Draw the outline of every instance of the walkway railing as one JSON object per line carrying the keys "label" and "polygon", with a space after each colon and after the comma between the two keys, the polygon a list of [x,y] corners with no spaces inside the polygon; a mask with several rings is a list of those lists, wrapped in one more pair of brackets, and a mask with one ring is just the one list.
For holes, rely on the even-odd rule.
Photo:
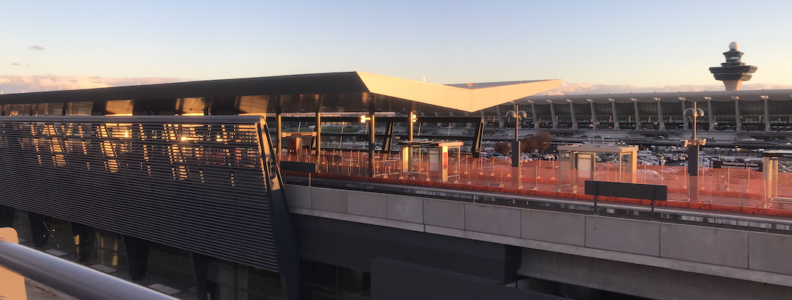
{"label": "walkway railing", "polygon": [[[691,180],[686,167],[639,165],[635,174],[620,170],[618,163],[596,163],[596,169],[591,171],[572,170],[557,161],[524,161],[516,171],[511,167],[509,159],[461,157],[460,162],[449,156],[448,179],[444,181],[429,169],[428,158],[418,158],[410,164],[410,169],[406,169],[398,154],[377,153],[374,162],[375,176],[368,175],[368,152],[354,150],[328,150],[319,157],[305,153],[301,155],[283,155],[281,160],[316,162],[318,173],[312,176],[348,180],[429,186],[576,199],[593,201],[593,196],[584,195],[584,180],[656,184],[668,186],[669,200],[658,205],[666,206],[792,217],[792,204],[775,202],[766,193],[768,184],[761,172],[749,170],[700,168],[698,179],[699,190],[692,198],[690,192]],[[779,173],[779,181],[772,183],[774,196],[792,199],[792,174]],[[649,205],[650,201],[638,199],[599,197],[601,201],[608,201]],[[286,175],[308,176],[308,175],[285,171]],[[515,174],[520,180],[514,179]]]}

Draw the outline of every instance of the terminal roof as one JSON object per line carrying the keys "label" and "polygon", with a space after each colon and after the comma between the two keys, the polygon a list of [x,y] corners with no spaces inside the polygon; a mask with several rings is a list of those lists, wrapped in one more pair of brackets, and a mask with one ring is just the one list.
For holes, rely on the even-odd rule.
{"label": "terminal roof", "polygon": [[[101,101],[122,100],[155,100],[181,98],[201,98],[276,95],[328,95],[369,93],[384,96],[388,100],[398,102],[411,102],[471,112],[524,98],[531,95],[553,89],[560,85],[561,80],[517,81],[511,82],[473,84],[466,86],[436,84],[360,72],[329,73],[297,75],[174,83],[137,86],[130,86],[77,90],[0,95],[0,104],[14,104]],[[334,97],[325,97],[323,106],[345,106],[351,111],[367,106],[368,97]]]}

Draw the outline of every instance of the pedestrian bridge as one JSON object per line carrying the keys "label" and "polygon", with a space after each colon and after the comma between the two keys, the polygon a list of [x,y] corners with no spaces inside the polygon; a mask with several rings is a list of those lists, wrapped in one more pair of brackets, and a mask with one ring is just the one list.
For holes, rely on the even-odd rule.
{"label": "pedestrian bridge", "polygon": [[[654,216],[650,212],[649,207],[638,203],[604,202],[595,209],[591,201],[579,199],[450,188],[441,186],[409,185],[380,182],[285,176],[285,188],[292,214],[370,225],[512,246],[520,249],[518,275],[656,299],[787,299],[792,296],[792,261],[788,258],[792,245],[792,220],[780,217],[666,206],[656,208]],[[302,252],[322,251],[303,244]],[[386,240],[398,237],[379,237]]]}

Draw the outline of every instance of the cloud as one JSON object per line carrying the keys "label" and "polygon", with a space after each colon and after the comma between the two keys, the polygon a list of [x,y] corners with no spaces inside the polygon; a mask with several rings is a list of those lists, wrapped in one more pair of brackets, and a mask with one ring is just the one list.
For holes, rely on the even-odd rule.
{"label": "cloud", "polygon": [[12,66],[20,66],[20,64],[18,63],[11,63]]}
{"label": "cloud", "polygon": [[[676,85],[654,86],[626,85],[612,85],[585,83],[562,83],[560,87],[547,92],[546,95],[602,94],[613,93],[640,93],[663,92],[685,92],[708,91],[721,91],[725,90],[723,84],[703,85]],[[763,84],[757,83],[744,83],[740,89],[744,90],[777,89],[792,89],[792,85]]]}
{"label": "cloud", "polygon": [[37,45],[32,45],[34,46],[29,47],[29,49],[34,50],[44,50],[46,49],[42,47]]}
{"label": "cloud", "polygon": [[106,78],[94,76],[68,76],[46,75],[36,75],[34,76],[0,76],[0,90],[7,94],[12,93],[48,91],[82,89],[102,88],[106,87],[140,85],[179,82],[184,80],[176,78]]}

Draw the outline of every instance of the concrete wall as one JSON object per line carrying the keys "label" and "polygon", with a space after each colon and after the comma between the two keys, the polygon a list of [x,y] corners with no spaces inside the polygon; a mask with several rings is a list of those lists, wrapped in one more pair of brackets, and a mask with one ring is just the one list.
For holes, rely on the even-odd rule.
{"label": "concrete wall", "polygon": [[527,248],[609,260],[682,271],[792,287],[792,236],[640,220],[517,208],[456,201],[292,185],[286,185],[287,196],[293,213],[371,224],[517,246]]}

